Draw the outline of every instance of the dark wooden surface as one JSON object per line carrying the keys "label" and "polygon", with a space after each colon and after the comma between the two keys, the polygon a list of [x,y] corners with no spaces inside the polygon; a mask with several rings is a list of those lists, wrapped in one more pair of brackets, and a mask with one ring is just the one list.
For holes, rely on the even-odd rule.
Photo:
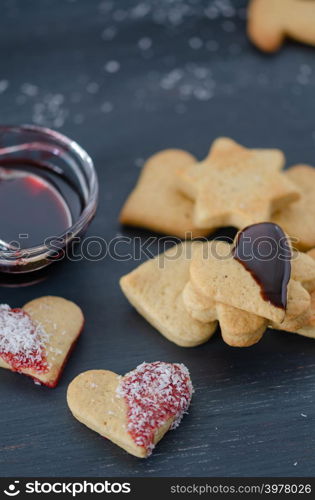
{"label": "dark wooden surface", "polygon": [[[247,349],[232,349],[225,345],[218,334],[207,344],[193,349],[180,348],[168,342],[133,311],[118,289],[118,278],[137,265],[132,261],[122,262],[107,258],[99,262],[64,263],[51,269],[48,278],[37,285],[21,288],[0,288],[0,301],[18,306],[33,298],[46,294],[62,295],[79,303],[86,315],[86,329],[67,366],[58,388],[54,390],[38,387],[25,377],[2,370],[0,376],[0,475],[119,476],[305,476],[314,474],[314,434],[315,342],[292,334],[269,332],[257,346]],[[146,237],[141,231],[120,229],[116,218],[124,199],[136,181],[142,160],[159,149],[170,147],[186,148],[202,159],[214,138],[220,135],[230,136],[250,147],[279,147],[285,151],[289,163],[314,162],[315,142],[314,49],[289,43],[277,54],[268,57],[256,51],[245,38],[244,0],[235,1],[236,12],[228,11],[211,20],[218,11],[205,10],[213,1],[97,1],[10,0],[2,2],[0,26],[0,122],[13,124],[31,122],[55,127],[78,141],[93,156],[100,180],[100,207],[89,233],[109,240],[119,234]],[[143,361],[160,360],[182,362],[189,367],[196,390],[191,409],[179,429],[167,435],[151,458],[145,461],[136,459],[81,425],[70,416],[65,399],[67,384],[81,371],[102,367],[122,374]],[[109,61],[119,62],[120,70],[110,74],[107,69],[118,68]],[[185,2],[188,11],[180,9]]]}

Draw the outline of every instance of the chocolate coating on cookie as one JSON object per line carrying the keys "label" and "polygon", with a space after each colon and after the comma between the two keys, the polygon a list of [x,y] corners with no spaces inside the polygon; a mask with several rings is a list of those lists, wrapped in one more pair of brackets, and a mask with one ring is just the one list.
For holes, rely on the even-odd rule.
{"label": "chocolate coating on cookie", "polygon": [[233,251],[233,257],[244,266],[247,271],[249,271],[255,280],[260,286],[261,290],[261,294],[265,301],[269,301],[275,306],[284,309],[287,307],[287,286],[290,279],[291,271],[291,251],[289,242],[284,232],[277,224],[266,222],[248,226],[238,233]]}

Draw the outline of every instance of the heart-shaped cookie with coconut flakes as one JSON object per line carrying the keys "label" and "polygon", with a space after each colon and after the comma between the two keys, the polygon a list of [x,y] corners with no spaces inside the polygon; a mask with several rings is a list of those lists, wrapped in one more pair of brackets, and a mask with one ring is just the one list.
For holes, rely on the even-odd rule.
{"label": "heart-shaped cookie with coconut flakes", "polygon": [[182,364],[159,362],[152,363],[143,363],[123,377],[106,370],[93,370],[85,372],[76,377],[69,386],[67,397],[69,408],[76,419],[91,429],[110,440],[131,454],[143,459],[149,456],[155,446],[162,438],[168,430],[176,428],[187,411],[192,397],[193,389],[188,369]]}
{"label": "heart-shaped cookie with coconut flakes", "polygon": [[49,387],[56,387],[63,369],[75,343],[83,329],[84,321],[83,313],[77,305],[70,301],[60,297],[47,296],[36,299],[28,303],[21,309],[12,309],[7,305],[0,305],[0,367],[24,374]]}

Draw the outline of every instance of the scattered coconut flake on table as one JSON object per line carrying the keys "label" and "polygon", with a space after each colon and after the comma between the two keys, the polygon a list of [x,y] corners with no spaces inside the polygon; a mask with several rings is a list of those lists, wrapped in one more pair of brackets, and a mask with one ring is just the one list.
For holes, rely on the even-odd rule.
{"label": "scattered coconut flake on table", "polygon": [[7,80],[0,80],[0,94],[6,91],[9,86],[9,81]]}
{"label": "scattered coconut flake on table", "polygon": [[[232,18],[238,15],[243,18],[244,14],[244,9],[238,10],[233,6],[232,0],[209,0],[206,8],[203,3],[195,0],[150,0],[150,2],[141,1],[135,5],[116,8],[116,3],[104,0],[99,5],[99,13],[113,22],[121,23],[130,19],[136,21],[145,18],[151,19],[154,23],[167,26],[178,27],[187,19],[197,16],[205,16],[211,20],[221,17],[226,18]],[[111,31],[108,37],[107,32],[103,36],[105,40],[112,38]]]}
{"label": "scattered coconut flake on table", "polygon": [[188,369],[182,364],[176,364],[161,362],[148,363],[144,362],[135,369],[122,378],[117,390],[118,397],[124,397],[128,407],[128,431],[137,445],[143,447],[150,452],[154,447],[154,437],[157,430],[166,423],[169,419],[174,419],[170,429],[175,429],[179,424],[183,416],[187,411],[192,397],[193,389]]}
{"label": "scattered coconut flake on table", "polygon": [[109,101],[105,101],[101,106],[101,108],[100,108],[103,113],[110,113],[113,109],[113,104]]}
{"label": "scattered coconut flake on table", "polygon": [[146,161],[142,158],[136,158],[134,162],[135,166],[138,168],[142,168],[145,162]]}
{"label": "scattered coconut flake on table", "polygon": [[32,121],[34,124],[48,127],[61,128],[64,124],[69,113],[69,111],[66,106],[66,96],[60,93],[46,92],[37,85],[29,82],[25,82],[20,87],[20,91],[15,100],[18,105],[22,105],[29,104],[32,108],[31,113]]}
{"label": "scattered coconut flake on table", "polygon": [[34,97],[37,96],[39,91],[38,86],[30,83],[23,83],[21,87],[21,92],[25,95],[30,97]]}
{"label": "scattered coconut flake on table", "polygon": [[89,82],[86,88],[87,92],[91,94],[96,94],[99,90],[100,87],[98,83],[96,82]]}
{"label": "scattered coconut flake on table", "polygon": [[104,69],[109,73],[114,73],[118,72],[120,68],[120,64],[118,61],[114,60],[110,60],[105,64]]}
{"label": "scattered coconut flake on table", "polygon": [[103,30],[102,35],[101,35],[103,40],[109,41],[113,40],[117,33],[117,31],[116,27],[112,26],[109,26]]}
{"label": "scattered coconut flake on table", "polygon": [[34,323],[29,315],[21,309],[12,309],[5,303],[0,306],[0,357],[11,366],[13,370],[18,371],[28,368],[40,373],[46,373],[49,369],[45,353],[45,346],[48,341],[48,335],[40,326]]}
{"label": "scattered coconut flake on table", "polygon": [[176,92],[181,100],[189,100],[192,98],[202,101],[211,99],[214,95],[216,84],[211,69],[203,65],[198,65],[194,63],[187,63],[183,68],[175,68],[165,75],[164,74],[160,82],[162,90]]}
{"label": "scattered coconut flake on table", "polygon": [[151,38],[147,37],[144,37],[138,40],[138,47],[142,50],[148,50],[150,49],[152,45],[152,41]]}

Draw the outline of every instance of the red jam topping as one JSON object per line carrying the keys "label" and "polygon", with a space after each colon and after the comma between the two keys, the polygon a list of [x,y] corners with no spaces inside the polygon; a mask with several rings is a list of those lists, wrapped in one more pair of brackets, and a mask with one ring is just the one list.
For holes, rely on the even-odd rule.
{"label": "red jam topping", "polygon": [[0,357],[15,371],[20,371],[23,369],[29,369],[38,373],[46,373],[49,369],[45,352],[45,344],[48,338],[47,334],[37,325],[35,324],[27,313],[21,309],[12,309],[7,305],[0,305]]}
{"label": "red jam topping", "polygon": [[176,428],[179,424],[190,403],[193,389],[188,370],[183,364],[175,364],[160,362],[153,363],[143,363],[134,370],[127,374],[122,380],[117,390],[119,396],[124,397],[128,407],[128,422],[127,429],[136,444],[149,450],[152,450],[154,446],[154,436],[156,431],[171,418],[174,419],[170,429]]}

